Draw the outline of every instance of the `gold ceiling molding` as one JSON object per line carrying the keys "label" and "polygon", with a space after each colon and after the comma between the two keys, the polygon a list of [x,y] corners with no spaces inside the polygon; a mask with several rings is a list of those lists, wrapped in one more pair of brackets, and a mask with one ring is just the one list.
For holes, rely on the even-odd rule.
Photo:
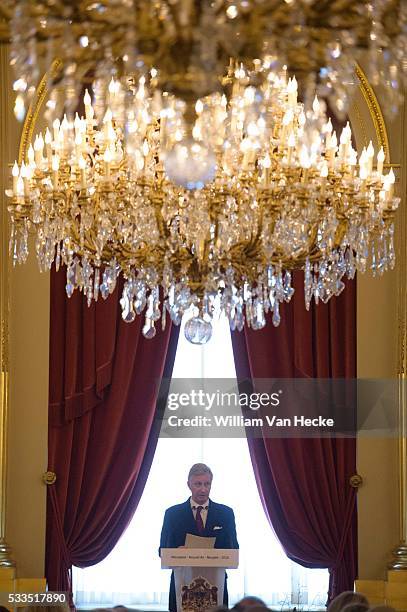
{"label": "gold ceiling molding", "polygon": [[390,155],[388,135],[383,114],[376,96],[365,74],[360,66],[356,63],[355,70],[356,74],[359,80],[360,89],[368,107],[373,123],[376,134],[378,145],[382,147],[385,154],[385,162],[390,164]]}

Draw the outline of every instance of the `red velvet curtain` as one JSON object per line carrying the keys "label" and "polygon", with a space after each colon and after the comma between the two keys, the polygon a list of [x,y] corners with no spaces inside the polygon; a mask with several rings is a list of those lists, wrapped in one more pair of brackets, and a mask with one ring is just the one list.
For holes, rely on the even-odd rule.
{"label": "red velvet curtain", "polygon": [[[330,568],[329,601],[343,590],[352,590],[357,568],[356,500],[355,489],[350,486],[349,479],[356,471],[356,440],[352,438],[301,438],[272,439],[247,439],[257,484],[267,517],[289,558],[308,568]],[[282,320],[279,327],[274,328],[270,319],[264,330],[256,331],[246,328],[242,333],[234,332],[232,338],[238,380],[261,378],[298,377],[327,378],[356,377],[356,282],[347,282],[345,289],[339,297],[331,299],[328,304],[313,305],[308,313],[304,306],[302,273],[295,273],[294,278],[295,293],[290,303],[281,308]]]}
{"label": "red velvet curtain", "polygon": [[46,573],[49,590],[71,590],[70,566],[86,567],[98,563],[109,554],[132,518],[144,488],[152,461],[159,433],[159,424],[154,418],[161,379],[171,377],[179,329],[168,325],[164,332],[158,329],[154,340],[146,340],[141,333],[144,317],[140,315],[131,325],[122,321],[119,300],[119,288],[105,301],[101,299],[88,308],[84,297],[77,291],[69,300],[65,293],[65,270],[51,275],[50,389],[48,470],[56,473],[56,483],[48,487]]}

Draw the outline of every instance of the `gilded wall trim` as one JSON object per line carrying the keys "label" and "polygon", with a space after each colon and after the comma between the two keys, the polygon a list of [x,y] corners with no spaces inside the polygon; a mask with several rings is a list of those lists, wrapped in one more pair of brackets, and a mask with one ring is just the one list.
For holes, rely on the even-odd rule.
{"label": "gilded wall trim", "polygon": [[47,96],[48,92],[47,84],[49,79],[56,77],[62,64],[61,60],[55,59],[52,64],[49,72],[45,73],[38,86],[33,100],[32,101],[27,112],[23,126],[19,149],[18,162],[20,166],[23,160],[25,160],[29,146],[32,141],[33,134],[37,120],[43,104]]}
{"label": "gilded wall trim", "polygon": [[9,179],[8,174],[9,170],[7,162],[10,158],[12,146],[10,136],[11,127],[10,116],[12,112],[12,91],[8,49],[7,45],[0,45],[0,72],[2,76],[2,86],[0,92],[0,158],[2,162],[0,169],[0,324],[1,328],[0,341],[0,567],[12,567],[14,563],[11,557],[10,549],[5,540],[6,530],[7,462],[8,421],[9,407],[9,328],[10,306],[9,290],[10,274],[10,260],[8,254],[8,238],[9,234],[8,215],[4,192],[6,186]]}
{"label": "gilded wall trim", "polygon": [[363,144],[366,148],[368,145],[368,140],[367,133],[366,124],[363,118],[358,104],[354,101],[352,106],[352,110],[353,110],[356,116],[358,125],[359,125],[363,142]]}
{"label": "gilded wall trim", "polygon": [[[9,325],[8,327],[10,309],[9,298],[9,281],[10,275],[8,251],[8,223],[7,210],[5,205],[4,188],[6,184],[8,171],[7,164],[2,164],[0,185],[1,185],[0,201],[2,205],[0,211],[0,319],[1,330],[0,361],[1,384],[0,393],[0,537],[4,537],[5,523],[5,505],[6,447],[5,432],[8,410],[9,388]],[[1,135],[0,142],[0,156],[3,161],[8,159],[7,135],[8,106],[10,99],[6,81],[3,85],[0,97],[0,115],[1,119],[0,130]],[[3,45],[0,49],[0,71],[8,73],[8,55],[7,50]]]}
{"label": "gilded wall trim", "polygon": [[[2,300],[3,302],[1,310],[0,308],[1,316],[0,326],[1,328],[1,341],[0,352],[1,356],[0,361],[0,369],[1,373],[9,371],[9,364],[8,345],[9,331],[7,311],[8,309],[7,305],[5,301],[7,298],[7,288],[3,286],[4,280],[1,286],[2,292]],[[1,268],[3,273],[7,273],[9,271],[4,269],[8,266],[8,262],[2,264]]]}
{"label": "gilded wall trim", "polygon": [[388,135],[383,115],[377,98],[365,74],[359,65],[357,63],[354,69],[359,80],[359,87],[368,107],[370,115],[372,119],[376,134],[378,145],[382,147],[385,154],[385,162],[390,164],[390,153]]}
{"label": "gilded wall trim", "polygon": [[[406,243],[407,233],[407,212],[406,208],[407,174],[406,168],[402,166],[400,180],[400,195],[402,199],[398,216],[399,226],[397,231],[399,240],[397,253],[398,261],[398,308],[399,312],[398,321],[398,351],[399,355],[398,372],[400,390],[399,395],[399,492],[400,514],[400,545],[393,551],[394,557],[392,568],[407,570],[407,387],[407,356],[406,352],[407,338],[407,283],[406,279],[407,267],[407,247]],[[407,113],[407,104],[405,99],[403,112],[401,116],[400,132],[402,141],[401,154],[401,160],[405,162],[407,158],[407,139],[406,135]]]}

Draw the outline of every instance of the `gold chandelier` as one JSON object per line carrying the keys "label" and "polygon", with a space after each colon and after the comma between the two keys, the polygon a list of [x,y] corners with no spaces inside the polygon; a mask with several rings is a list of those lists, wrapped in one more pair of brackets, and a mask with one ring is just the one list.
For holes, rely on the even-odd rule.
{"label": "gold chandelier", "polygon": [[[326,100],[338,114],[345,113],[353,79],[354,59],[367,52],[371,80],[387,85],[392,109],[398,106],[406,40],[406,3],[395,0],[155,0],[10,0],[15,10],[10,25],[12,43],[11,62],[15,68],[16,114],[21,119],[37,85],[39,66],[60,57],[62,68],[56,75],[49,71],[46,134],[38,135],[22,165],[13,167],[13,188],[9,190],[12,227],[11,247],[14,263],[27,258],[29,230],[36,230],[36,250],[41,269],[67,265],[67,294],[80,287],[90,301],[112,294],[119,273],[126,279],[121,302],[124,320],[131,321],[145,309],[144,336],[153,338],[159,319],[165,326],[167,313],[177,325],[186,311],[193,310],[185,331],[190,342],[205,343],[212,333],[211,320],[217,311],[227,314],[232,328],[242,329],[245,322],[255,330],[263,327],[270,310],[274,326],[280,323],[279,305],[292,297],[291,270],[305,269],[305,302],[327,300],[343,290],[343,278],[369,268],[380,274],[394,264],[393,217],[399,201],[393,194],[394,174],[383,174],[383,150],[375,156],[371,143],[357,159],[348,124],[338,139],[326,114]],[[84,82],[93,82],[84,99],[84,118],[76,115]]]}
{"label": "gold chandelier", "polygon": [[310,107],[297,101],[297,80],[276,69],[268,57],[246,66],[233,60],[222,79],[228,95],[216,91],[191,101],[161,90],[157,68],[124,84],[113,78],[109,83],[105,108],[96,90],[94,104],[86,91],[83,117],[55,119],[50,129],[36,137],[22,166],[14,165],[9,209],[12,223],[11,249],[14,262],[24,262],[28,252],[28,235],[31,228],[36,230],[36,252],[41,269],[48,270],[53,262],[67,265],[67,295],[79,287],[90,302],[113,292],[119,273],[126,279],[121,300],[123,319],[129,322],[145,310],[144,336],[153,338],[158,324],[165,326],[168,314],[176,325],[190,308],[193,313],[184,330],[192,343],[207,343],[212,333],[211,321],[217,311],[225,313],[232,329],[242,329],[245,322],[254,329],[264,328],[266,312],[271,312],[274,326],[280,323],[280,305],[292,297],[291,270],[303,267],[305,302],[307,309],[312,298],[325,302],[342,291],[344,277],[353,277],[356,271],[364,272],[369,266],[378,275],[394,266],[393,219],[399,200],[394,195],[394,172],[383,173],[384,151],[375,154],[371,143],[358,157],[352,145],[351,131],[347,124],[338,139],[326,114],[325,103],[316,97]]}

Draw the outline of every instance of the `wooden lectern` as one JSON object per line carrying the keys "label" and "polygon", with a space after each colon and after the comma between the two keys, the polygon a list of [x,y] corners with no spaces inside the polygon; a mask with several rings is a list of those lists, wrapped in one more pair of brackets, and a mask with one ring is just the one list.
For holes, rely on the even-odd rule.
{"label": "wooden lectern", "polygon": [[223,604],[223,595],[225,575],[225,569],[238,568],[239,554],[238,549],[161,548],[161,566],[164,570],[169,568],[174,570],[175,586],[177,602],[177,612],[205,612],[215,607]]}

